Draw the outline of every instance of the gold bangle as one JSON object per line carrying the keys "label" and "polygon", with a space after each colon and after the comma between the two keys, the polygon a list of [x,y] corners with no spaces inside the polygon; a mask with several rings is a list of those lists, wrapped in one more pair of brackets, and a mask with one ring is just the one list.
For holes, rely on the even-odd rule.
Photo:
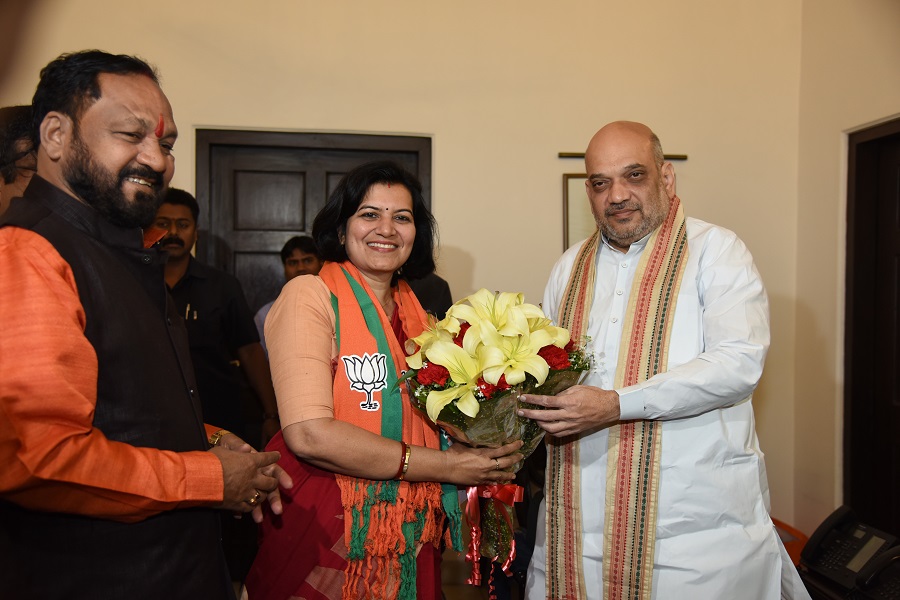
{"label": "gold bangle", "polygon": [[398,479],[401,481],[403,481],[409,467],[410,456],[411,452],[411,445],[405,445],[405,452],[402,467],[400,471]]}
{"label": "gold bangle", "polygon": [[209,445],[212,447],[218,446],[220,442],[222,437],[231,434],[231,432],[224,429],[220,429],[209,436],[208,441]]}
{"label": "gold bangle", "polygon": [[401,447],[401,460],[398,467],[397,473],[395,474],[394,479],[402,479],[404,472],[404,466],[407,460],[406,455],[408,449],[408,445],[402,440],[400,441]]}

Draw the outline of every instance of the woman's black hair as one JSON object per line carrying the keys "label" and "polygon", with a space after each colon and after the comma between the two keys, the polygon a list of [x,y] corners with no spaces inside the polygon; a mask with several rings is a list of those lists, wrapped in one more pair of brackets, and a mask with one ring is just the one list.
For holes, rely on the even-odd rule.
{"label": "woman's black hair", "polygon": [[340,262],[348,259],[345,248],[340,241],[340,237],[346,230],[347,221],[354,214],[372,187],[377,184],[402,184],[411,194],[413,205],[413,218],[416,229],[416,235],[410,256],[397,275],[409,280],[418,279],[426,276],[435,271],[434,248],[436,233],[436,223],[424,200],[421,184],[415,176],[399,165],[391,161],[377,161],[364,164],[353,169],[342,178],[315,219],[313,225],[312,233],[322,260]]}

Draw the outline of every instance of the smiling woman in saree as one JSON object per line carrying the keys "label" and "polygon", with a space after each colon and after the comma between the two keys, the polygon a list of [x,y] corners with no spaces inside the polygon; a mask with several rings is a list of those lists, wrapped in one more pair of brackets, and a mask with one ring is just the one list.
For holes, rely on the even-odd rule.
{"label": "smiling woman in saree", "polygon": [[381,161],[356,168],[343,178],[314,222],[313,236],[326,262],[318,276],[300,276],[287,283],[266,320],[265,331],[283,431],[268,446],[282,451],[281,464],[295,480],[281,516],[269,515],[262,525],[261,546],[246,583],[249,600],[440,598],[440,552],[445,542],[460,548],[457,486],[507,482],[514,476],[504,470],[519,460],[518,443],[495,449],[474,449],[456,443],[448,448],[438,430],[410,404],[405,387],[396,383],[406,366],[406,342],[421,333],[428,319],[405,280],[433,273],[434,221],[424,202],[419,181],[396,164]]}

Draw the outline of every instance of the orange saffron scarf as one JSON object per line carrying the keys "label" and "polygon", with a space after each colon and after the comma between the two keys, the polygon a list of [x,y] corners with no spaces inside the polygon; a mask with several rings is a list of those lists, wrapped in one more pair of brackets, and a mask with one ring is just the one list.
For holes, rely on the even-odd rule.
{"label": "orange saffron scarf", "polygon": [[[343,594],[345,600],[364,598],[396,598],[414,600],[416,592],[416,554],[422,543],[431,543],[440,549],[445,515],[450,523],[449,543],[461,549],[459,534],[460,513],[455,487],[432,482],[376,481],[336,474],[344,511],[348,566]],[[423,415],[411,406],[405,386],[398,386],[397,381],[407,367],[404,350],[393,333],[390,320],[357,269],[348,261],[343,263],[326,263],[319,275],[332,293],[338,351],[333,388],[335,418],[409,445],[440,449],[442,444],[439,432]],[[400,279],[393,293],[404,332],[409,340],[419,335],[427,322],[426,315],[406,282]]]}

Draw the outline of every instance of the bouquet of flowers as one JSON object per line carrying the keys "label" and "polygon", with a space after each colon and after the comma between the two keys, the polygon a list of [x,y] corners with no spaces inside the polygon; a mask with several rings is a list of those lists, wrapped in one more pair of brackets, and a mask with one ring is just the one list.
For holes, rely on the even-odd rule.
{"label": "bouquet of flowers", "polygon": [[[433,324],[412,341],[418,350],[406,359],[410,369],[403,377],[410,389],[412,402],[455,439],[473,446],[496,447],[518,440],[525,442],[519,452],[525,457],[531,454],[543,438],[544,431],[533,421],[517,415],[519,407],[538,409],[543,407],[519,402],[521,394],[555,395],[580,381],[591,366],[583,347],[571,341],[567,329],[553,326],[538,306],[525,303],[521,293],[495,293],[482,289],[452,306],[444,319]],[[477,532],[472,522],[475,552],[492,560],[507,557],[504,567],[514,556],[512,521],[512,499],[516,494],[506,486],[482,486],[469,490],[469,505],[476,497],[490,498]],[[474,511],[470,505],[466,510],[471,519]],[[521,462],[512,469],[521,469]]]}

